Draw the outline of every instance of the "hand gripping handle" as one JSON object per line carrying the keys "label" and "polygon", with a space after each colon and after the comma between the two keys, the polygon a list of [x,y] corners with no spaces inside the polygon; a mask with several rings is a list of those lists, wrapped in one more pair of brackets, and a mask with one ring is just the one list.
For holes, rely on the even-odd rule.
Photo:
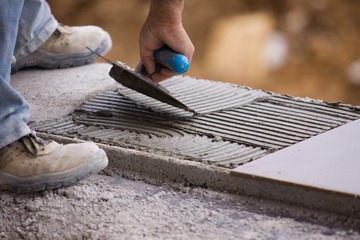
{"label": "hand gripping handle", "polygon": [[190,62],[186,56],[179,53],[175,52],[168,47],[163,47],[153,52],[154,53],[154,57],[156,62],[168,68],[178,74],[182,74],[188,71],[188,70],[190,66]]}

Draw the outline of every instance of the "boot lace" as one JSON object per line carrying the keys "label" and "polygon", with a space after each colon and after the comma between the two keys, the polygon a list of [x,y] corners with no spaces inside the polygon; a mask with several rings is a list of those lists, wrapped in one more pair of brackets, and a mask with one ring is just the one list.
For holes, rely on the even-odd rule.
{"label": "boot lace", "polygon": [[33,132],[28,135],[23,137],[19,140],[23,145],[26,151],[35,156],[37,155],[39,151],[43,151],[48,142],[36,136],[35,132]]}

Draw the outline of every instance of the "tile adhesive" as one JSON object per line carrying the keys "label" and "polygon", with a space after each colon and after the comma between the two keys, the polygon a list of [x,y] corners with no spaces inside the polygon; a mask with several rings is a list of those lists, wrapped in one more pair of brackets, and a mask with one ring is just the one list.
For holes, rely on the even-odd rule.
{"label": "tile adhesive", "polygon": [[170,91],[179,100],[197,112],[197,114],[190,113],[155,100],[120,85],[118,89],[101,93],[85,102],[82,106],[71,114],[58,119],[30,124],[35,131],[97,142],[120,147],[193,161],[232,169],[240,165],[257,159],[272,152],[276,151],[360,118],[360,107],[303,98],[298,98],[261,91],[226,83],[191,78],[181,76],[164,81],[161,85]]}

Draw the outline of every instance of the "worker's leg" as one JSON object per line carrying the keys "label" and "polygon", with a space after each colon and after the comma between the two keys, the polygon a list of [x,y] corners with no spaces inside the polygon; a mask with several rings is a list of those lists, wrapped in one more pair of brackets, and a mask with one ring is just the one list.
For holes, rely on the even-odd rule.
{"label": "worker's leg", "polygon": [[98,56],[91,53],[87,48],[88,47],[102,55],[108,52],[112,45],[111,39],[108,33],[99,27],[93,26],[71,27],[62,25],[58,23],[52,14],[49,6],[46,0],[25,0],[25,2],[19,25],[19,33],[16,43],[16,47],[14,55],[16,59],[16,63],[12,68],[13,73],[23,68],[31,67],[35,67],[51,69],[56,68],[65,68],[74,66],[78,66],[94,62]]}
{"label": "worker's leg", "polygon": [[12,1],[6,0],[0,0],[0,148],[5,146],[30,133],[30,129],[28,128],[27,123],[30,114],[29,105],[21,95],[10,86],[10,73],[13,54],[20,16],[23,6],[24,0],[18,0]]}
{"label": "worker's leg", "polygon": [[96,144],[88,142],[84,143],[63,145],[52,141],[45,141],[39,138],[31,131],[27,125],[30,113],[28,104],[20,94],[11,87],[10,82],[10,73],[19,21],[21,12],[23,8],[24,0],[0,0],[0,189],[5,189],[20,192],[31,192],[57,188],[71,185],[86,177],[90,174],[98,171],[107,166],[108,162],[107,156],[103,150],[99,149]]}
{"label": "worker's leg", "polygon": [[33,52],[41,46],[53,33],[57,29],[58,23],[52,14],[49,6],[46,0],[25,0],[19,23],[18,32],[14,54],[15,58],[19,60]]}

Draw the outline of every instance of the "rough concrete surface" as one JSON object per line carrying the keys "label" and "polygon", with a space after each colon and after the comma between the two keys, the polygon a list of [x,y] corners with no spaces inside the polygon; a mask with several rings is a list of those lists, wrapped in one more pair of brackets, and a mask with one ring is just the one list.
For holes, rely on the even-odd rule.
{"label": "rough concrete surface", "polygon": [[[0,239],[175,239],[319,239],[359,239],[360,220],[283,204],[275,202],[207,190],[164,181],[156,185],[148,185],[149,179],[132,180],[116,175],[108,175],[109,170],[94,175],[75,186],[34,194],[20,195],[8,192],[0,192]],[[29,101],[33,109],[32,121],[37,121],[49,119],[64,115],[72,110],[95,93],[116,86],[107,75],[110,66],[103,64],[97,64],[88,66],[64,70],[44,71],[24,71],[12,76],[12,83]],[[30,82],[34,80],[35,87]]]}
{"label": "rough concrete surface", "polygon": [[[154,186],[139,182],[128,180],[115,176],[95,175],[76,186],[30,195],[18,195],[10,193],[2,193],[0,198],[2,222],[2,229],[0,235],[5,238],[46,239],[135,239],[143,238],[160,239],[304,239],[358,239],[360,235],[352,230],[343,230],[306,222],[306,219],[294,219],[290,217],[281,217],[275,214],[265,214],[270,207],[267,203],[259,200],[183,187],[180,192],[166,186]],[[316,215],[307,215],[308,220],[315,220],[320,217],[329,222],[337,220],[334,216]],[[278,206],[272,205],[272,213]],[[303,211],[300,209],[289,209],[293,211]]]}
{"label": "rough concrete surface", "polygon": [[12,76],[11,84],[26,98],[31,105],[31,121],[39,121],[56,118],[68,114],[81,104],[86,99],[97,94],[95,93],[108,89],[115,88],[118,84],[108,76],[108,72],[110,69],[110,65],[106,64],[93,64],[85,67],[65,69],[59,69],[55,71],[49,70],[31,71],[21,71]]}

